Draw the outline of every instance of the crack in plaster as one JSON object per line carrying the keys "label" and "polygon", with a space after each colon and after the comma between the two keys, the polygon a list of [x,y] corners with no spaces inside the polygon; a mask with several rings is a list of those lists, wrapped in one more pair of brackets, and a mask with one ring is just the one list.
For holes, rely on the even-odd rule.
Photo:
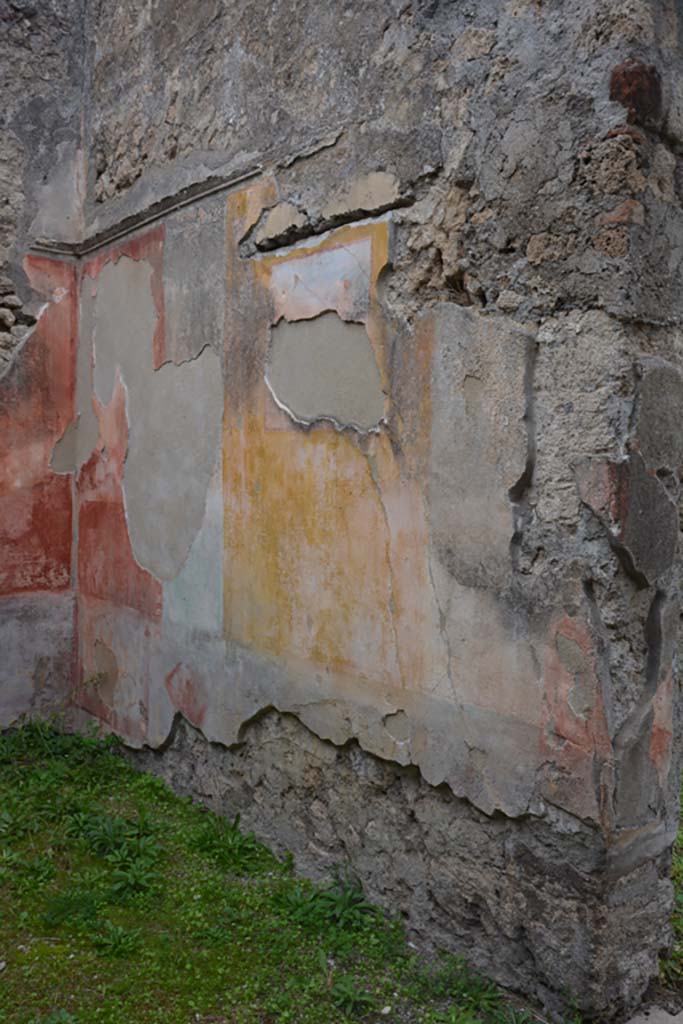
{"label": "crack in plaster", "polygon": [[385,219],[387,214],[413,206],[417,200],[412,195],[371,208],[359,208],[319,219],[311,218],[303,209],[298,212],[306,218],[305,223],[298,225],[293,223],[280,233],[270,236],[264,235],[256,241],[259,231],[263,231],[267,215],[277,208],[279,203],[264,210],[256,223],[245,234],[240,243],[240,254],[242,259],[257,259],[261,256],[280,252],[292,246],[319,238],[342,227],[362,225],[372,220]]}
{"label": "crack in plaster", "polygon": [[382,427],[386,425],[386,418],[382,417],[375,426],[363,427],[351,421],[347,422],[340,421],[330,414],[321,414],[308,419],[299,417],[277,394],[266,373],[263,378],[267,388],[273,400],[280,410],[284,412],[296,425],[306,429],[310,429],[328,422],[339,433],[351,430],[362,436],[366,435],[379,434]]}

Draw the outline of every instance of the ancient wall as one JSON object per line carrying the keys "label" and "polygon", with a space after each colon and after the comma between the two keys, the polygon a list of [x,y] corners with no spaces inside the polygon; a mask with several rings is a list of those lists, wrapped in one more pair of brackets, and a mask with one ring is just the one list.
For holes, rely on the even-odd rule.
{"label": "ancient wall", "polygon": [[75,267],[67,263],[55,265],[28,252],[31,242],[43,234],[74,240],[83,236],[82,193],[83,8],[83,0],[0,0],[0,313],[0,674],[4,720],[24,711],[48,707],[64,697],[72,685],[75,662],[75,602],[72,566],[72,480],[54,473],[50,465],[53,447],[74,416],[73,371],[75,356],[78,302]]}
{"label": "ancient wall", "polygon": [[[679,494],[683,444],[681,175],[683,18],[673,2],[580,0],[338,4],[93,0],[81,15],[83,56],[76,140],[41,142],[11,127],[17,148],[51,154],[49,178],[40,162],[16,164],[8,280],[37,321],[8,355],[0,390],[0,622],[3,719],[67,702],[122,734],[143,764],[244,822],[315,875],[348,858],[374,899],[402,910],[421,941],[465,951],[488,973],[557,1010],[573,997],[587,1013],[612,1013],[636,1004],[669,940],[669,859],[679,817]],[[59,121],[49,113],[23,115],[28,124]]]}

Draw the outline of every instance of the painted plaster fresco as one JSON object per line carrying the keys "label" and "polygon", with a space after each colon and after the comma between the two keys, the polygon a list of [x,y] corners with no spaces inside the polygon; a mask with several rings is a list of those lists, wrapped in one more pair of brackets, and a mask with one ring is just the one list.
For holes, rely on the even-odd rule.
{"label": "painted plaster fresco", "polygon": [[39,705],[53,689],[68,693],[72,669],[74,603],[72,581],[73,477],[55,472],[51,464],[53,450],[74,417],[76,337],[76,272],[70,264],[32,256],[26,259],[26,274],[45,301],[36,325],[24,341],[19,357],[0,381],[0,682],[3,691],[2,720],[7,722]]}
{"label": "painted plaster fresco", "polygon": [[[83,387],[84,403],[95,411],[96,439],[86,461],[78,467],[79,538],[78,565],[80,668],[79,703],[137,744],[148,739],[149,708],[155,706],[154,675],[163,648],[162,619],[164,581],[177,577],[203,519],[208,487],[212,475],[211,430],[218,441],[222,390],[219,359],[206,347],[180,371],[166,356],[163,267],[163,227],[85,264],[82,283],[83,325],[81,344],[90,355],[81,372],[92,388]],[[202,442],[210,454],[202,462]]]}
{"label": "painted plaster fresco", "polygon": [[[163,744],[178,712],[210,737],[231,743],[244,722],[269,705],[294,713],[317,734],[341,743],[354,736],[370,753],[420,767],[428,783],[445,782],[487,812],[524,813],[545,799],[610,828],[613,737],[587,596],[578,588],[573,605],[529,613],[510,583],[509,567],[532,449],[526,383],[537,343],[524,329],[499,317],[492,322],[459,306],[436,306],[407,326],[394,320],[378,286],[391,261],[392,215],[381,215],[245,258],[239,243],[277,202],[277,184],[268,177],[191,218],[185,213],[85,261],[80,274],[80,347],[75,357],[75,272],[66,264],[35,264],[34,275],[62,275],[63,298],[49,306],[15,375],[30,372],[34,385],[7,435],[3,529],[13,532],[0,579],[5,594],[71,588],[73,562],[78,598],[78,703],[136,744]],[[198,278],[191,289],[180,253],[185,230],[191,242],[205,229],[223,266],[223,286],[210,285],[216,327],[206,311]],[[579,476],[584,500],[607,510],[626,493],[623,481],[606,463],[584,467]],[[671,753],[666,715],[671,672],[662,668],[649,746],[656,773],[664,779]],[[45,364],[50,349],[36,346],[49,327],[64,349],[57,373]],[[74,480],[78,521],[76,554],[71,549]],[[167,295],[174,311],[171,347],[167,346]],[[55,413],[43,399],[48,375]]]}
{"label": "painted plaster fresco", "polygon": [[[292,710],[317,733],[341,742],[355,735],[365,748],[383,757],[419,765],[428,782],[446,782],[485,809],[523,813],[539,795],[536,787],[544,758],[542,731],[544,679],[524,618],[505,594],[515,511],[508,492],[524,474],[528,455],[525,378],[534,343],[522,330],[497,323],[490,328],[464,309],[439,309],[420,319],[408,344],[396,346],[396,327],[378,299],[378,280],[390,261],[391,220],[382,216],[246,261],[235,255],[228,263],[229,315],[223,457],[225,505],[225,627],[228,640],[277,662],[288,678],[270,698],[278,708]],[[371,394],[363,430],[353,401],[344,417],[343,393],[331,360],[299,367],[288,395],[286,374],[275,384],[270,370],[279,332],[289,327],[291,358],[298,324],[307,327],[301,343],[308,349],[317,328],[322,348],[329,316],[335,317],[337,346],[344,326],[365,331],[385,400],[379,416]],[[234,247],[260,213],[259,202],[273,203],[266,184],[231,198],[228,221]],[[296,410],[330,387],[341,412],[301,417]],[[580,755],[592,772],[595,746],[589,736]],[[365,354],[357,362],[358,390],[369,378]]]}
{"label": "painted plaster fresco", "polygon": [[86,262],[82,276],[80,385],[82,425],[94,414],[92,451],[81,450],[78,471],[79,702],[137,745],[164,743],[177,713],[223,743],[235,741],[244,722],[269,706],[294,713],[317,734],[341,743],[354,736],[366,750],[403,764],[418,764],[429,783],[446,782],[485,810],[522,814],[544,797],[599,822],[610,820],[604,778],[613,757],[584,597],[577,592],[575,614],[530,618],[508,585],[510,550],[515,533],[516,496],[530,459],[526,382],[535,341],[517,325],[488,321],[456,306],[438,307],[418,319],[400,346],[395,339],[401,330],[380,300],[378,284],[391,259],[392,218],[383,215],[245,259],[238,244],[277,197],[275,181],[267,179],[228,197],[224,289],[215,317],[224,327],[223,370],[212,338],[200,343],[175,323],[172,362],[167,358],[165,296],[182,294],[182,262],[165,256],[163,227]]}
{"label": "painted plaster fresco", "polygon": [[[164,744],[179,713],[211,739],[233,743],[244,723],[268,707],[294,713],[316,734],[340,744],[353,737],[370,753],[419,768],[428,783],[446,783],[487,813],[523,814],[548,802],[611,830],[620,825],[624,843],[648,821],[643,808],[620,820],[613,762],[650,715],[645,756],[659,785],[665,784],[671,759],[671,646],[662,650],[645,700],[627,722],[615,722],[590,592],[566,578],[560,595],[531,610],[509,569],[525,512],[525,490],[536,455],[528,383],[536,358],[537,338],[507,317],[487,318],[455,304],[438,304],[408,323],[394,317],[380,284],[392,260],[392,214],[383,214],[245,256],[241,242],[279,208],[277,182],[268,175],[253,185],[179,214],[84,261],[78,275],[69,263],[30,258],[29,273],[50,300],[13,371],[0,385],[5,389],[0,529],[5,533],[0,589],[15,601],[24,593],[78,593],[76,703],[138,746]],[[636,451],[629,462],[577,461],[576,480],[582,500],[596,510],[645,582],[658,577],[672,550],[651,551],[638,529],[638,508],[649,503],[667,523],[672,509],[657,502],[659,484]],[[206,282],[184,259],[183,240],[195,248],[204,233],[215,261]],[[645,456],[653,445],[642,430]]]}

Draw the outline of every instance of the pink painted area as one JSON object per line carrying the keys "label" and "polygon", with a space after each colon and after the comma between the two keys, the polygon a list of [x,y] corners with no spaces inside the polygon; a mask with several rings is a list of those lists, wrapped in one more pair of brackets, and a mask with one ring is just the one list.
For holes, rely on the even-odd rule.
{"label": "pink painted area", "polygon": [[56,474],[49,468],[54,446],[74,417],[76,344],[77,340],[76,274],[72,264],[30,256],[26,261],[26,271],[34,288],[45,295],[48,304],[4,379],[0,383],[0,594],[6,595],[34,591],[59,591],[70,588],[72,553],[72,497],[70,476]]}
{"label": "pink painted area", "polygon": [[208,699],[203,681],[195,676],[189,668],[182,663],[178,663],[166,677],[164,683],[175,710],[179,712],[193,725],[199,729],[203,725],[208,706]]}
{"label": "pink painted area", "polygon": [[337,243],[334,233],[328,241],[314,245],[304,245],[291,251],[285,259],[272,261],[271,286],[276,320],[283,316],[289,319],[306,319],[314,317],[327,310],[336,310],[343,319],[365,320],[368,312],[370,287],[372,283],[372,236]]}
{"label": "pink painted area", "polygon": [[147,618],[158,621],[161,617],[162,601],[162,584],[136,562],[131,546],[126,519],[122,484],[124,463],[128,440],[128,427],[123,386],[118,375],[111,401],[106,407],[95,401],[101,436],[92,456],[82,469],[78,484],[79,513],[78,582],[80,593],[109,601],[114,605],[134,609]]}
{"label": "pink painted area", "polygon": [[0,594],[14,594],[37,590],[58,591],[68,589],[71,584],[72,508],[71,482],[69,477],[51,475],[27,488],[19,488],[0,495]]}
{"label": "pink painted area", "polygon": [[[96,716],[129,742],[138,745],[145,741],[147,734],[147,711],[149,704],[151,653],[158,648],[160,640],[160,626],[144,617],[138,612],[92,596],[79,594],[79,648],[80,654],[79,683],[75,693],[75,703]],[[97,653],[107,651],[107,657],[103,660]]]}
{"label": "pink painted area", "polygon": [[673,673],[670,669],[659,685],[653,701],[653,707],[654,715],[650,739],[649,755],[656,768],[660,785],[665,786],[670,771],[673,745]]}
{"label": "pink painted area", "polygon": [[547,798],[582,818],[591,819],[609,826],[611,813],[610,796],[613,783],[611,768],[613,749],[608,729],[600,680],[596,664],[596,652],[589,628],[583,620],[565,614],[554,620],[550,628],[544,668],[544,697],[540,744],[541,762],[544,766],[544,792]]}

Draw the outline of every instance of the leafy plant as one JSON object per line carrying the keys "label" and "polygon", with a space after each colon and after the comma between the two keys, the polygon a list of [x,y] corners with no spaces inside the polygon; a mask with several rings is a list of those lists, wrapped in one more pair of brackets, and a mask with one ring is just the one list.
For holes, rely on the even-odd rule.
{"label": "leafy plant", "polygon": [[354,979],[349,976],[342,976],[334,982],[330,989],[330,996],[333,1003],[340,1011],[347,1015],[353,1015],[372,1009],[374,1001],[371,995],[360,988]]}
{"label": "leafy plant", "polygon": [[[500,1007],[502,1000],[501,992],[495,985],[471,970],[467,965],[463,958],[442,952],[437,962],[424,966],[418,961],[414,961],[411,972],[413,989],[421,998],[448,999],[457,1003],[458,1012],[466,1012],[473,1008],[479,1013],[492,1013]],[[450,1012],[457,1012],[455,1008]]]}
{"label": "leafy plant", "polygon": [[272,855],[256,838],[253,833],[241,833],[239,826],[240,818],[238,814],[232,822],[213,817],[205,822],[190,839],[191,848],[210,857],[223,868],[237,874],[252,874],[269,867],[273,867],[276,863]]}
{"label": "leafy plant", "polygon": [[99,954],[106,957],[122,957],[132,954],[138,948],[140,937],[140,930],[128,930],[107,920],[105,920],[93,938],[93,945]]}
{"label": "leafy plant", "polygon": [[29,859],[24,859],[19,862],[20,871],[17,880],[19,887],[23,889],[33,889],[43,886],[54,879],[57,870],[48,852]]}
{"label": "leafy plant", "polygon": [[[525,1010],[507,1006],[501,1006],[494,1011],[490,1016],[492,1024],[537,1024],[538,1019],[531,1013]],[[580,1014],[573,1016],[569,1021],[565,1021],[565,1024],[582,1024],[582,1019]]]}
{"label": "leafy plant", "polygon": [[95,815],[89,817],[85,822],[82,834],[92,851],[101,855],[106,855],[119,850],[126,844],[129,837],[129,827],[127,822],[122,818],[104,815]]}
{"label": "leafy plant", "polygon": [[138,859],[125,862],[121,867],[114,871],[112,878],[111,891],[112,898],[117,899],[133,896],[147,892],[158,882],[158,876],[153,867],[147,860]]}
{"label": "leafy plant", "polygon": [[300,885],[285,893],[282,902],[283,908],[291,920],[305,927],[321,930],[332,928],[351,931],[359,930],[372,919],[378,917],[380,911],[366,900],[361,889],[354,882],[339,880],[323,889],[310,891]]}
{"label": "leafy plant", "polygon": [[0,812],[0,838],[5,842],[11,842],[19,840],[25,836],[29,830],[28,824],[16,807],[10,805],[3,808]]}
{"label": "leafy plant", "polygon": [[332,885],[316,894],[316,898],[329,922],[340,928],[357,929],[367,922],[368,918],[376,916],[379,910],[366,900],[362,891],[357,885],[349,881],[338,881]]}
{"label": "leafy plant", "polygon": [[115,866],[122,867],[136,861],[143,861],[150,865],[156,862],[161,852],[159,844],[150,836],[138,836],[126,840],[117,848],[105,855],[105,861]]}
{"label": "leafy plant", "polygon": [[483,1024],[482,1018],[470,1010],[465,1010],[455,1007],[444,1013],[438,1013],[434,1015],[433,1020],[439,1024]]}

